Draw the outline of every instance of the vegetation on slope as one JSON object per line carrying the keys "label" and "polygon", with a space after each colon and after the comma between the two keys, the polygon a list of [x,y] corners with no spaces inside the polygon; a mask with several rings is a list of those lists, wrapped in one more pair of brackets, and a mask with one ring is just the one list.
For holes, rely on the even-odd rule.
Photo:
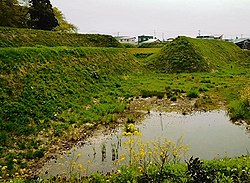
{"label": "vegetation on slope", "polygon": [[[0,112],[0,166],[8,165],[9,170],[13,169],[13,159],[18,159],[19,165],[26,167],[27,162],[21,163],[23,159],[33,159],[38,157],[42,157],[49,142],[47,137],[59,136],[63,134],[72,125],[82,125],[86,123],[104,123],[117,120],[116,114],[121,112],[126,108],[126,103],[119,100],[118,96],[128,97],[130,95],[120,89],[119,79],[128,73],[135,72],[138,67],[137,62],[128,54],[123,49],[111,48],[83,48],[55,47],[51,48],[47,47],[35,48],[21,47],[23,48],[0,48],[0,103],[1,107]],[[46,137],[39,140],[38,136]]]}
{"label": "vegetation on slope", "polygon": [[[170,72],[192,72],[198,72],[192,64],[178,67],[178,59],[188,60],[187,58],[195,59],[192,63],[203,66],[205,72],[217,68],[219,72],[207,73],[190,73],[170,74],[150,72],[150,68],[154,71],[169,72],[168,67],[162,67],[165,63],[159,63],[147,62],[143,70],[140,66],[139,62],[143,63],[151,55],[150,61],[163,53],[164,49],[169,49],[171,58],[171,49],[166,47],[174,45],[174,41],[161,50],[152,48],[146,49],[139,48],[123,49],[111,48],[55,47],[51,48],[43,46],[14,48],[0,48],[0,166],[5,167],[6,174],[12,175],[27,167],[28,162],[41,158],[55,142],[65,136],[69,139],[74,139],[77,143],[80,130],[76,133],[67,133],[82,127],[89,131],[100,123],[105,124],[116,122],[128,106],[129,97],[138,96],[146,97],[157,96],[166,100],[177,101],[184,96],[195,97],[196,101],[190,110],[210,110],[222,105],[218,102],[238,100],[239,92],[249,80],[248,69],[237,66],[238,62],[244,67],[248,61],[246,56],[237,48],[228,43],[224,43],[212,40],[200,40],[185,38],[179,38],[182,43],[175,45],[176,50],[180,47],[184,49],[182,53],[188,54],[191,49],[191,54],[186,57],[176,56],[176,64]],[[205,51],[195,47],[203,42],[211,41],[210,50],[213,42],[227,47],[221,51],[228,49],[231,54],[225,54],[218,60],[214,57],[207,59],[204,55],[209,55],[206,51],[207,47],[204,46]],[[130,172],[137,178],[140,174],[125,166],[124,177]],[[232,108],[239,109],[239,105],[232,104]],[[168,172],[178,170],[170,166]],[[157,70],[154,64],[158,64],[161,69]],[[157,176],[157,171],[155,170],[152,176]],[[244,113],[242,118],[249,116]],[[215,49],[212,54],[218,54]],[[250,109],[244,104],[244,109]],[[45,38],[45,42],[52,40]],[[247,87],[245,91],[250,91]],[[45,31],[40,31],[45,34]]]}
{"label": "vegetation on slope", "polygon": [[211,67],[214,70],[230,69],[231,67],[235,67],[244,66],[249,63],[250,59],[243,49],[241,49],[233,43],[219,40],[210,40],[186,38],[188,41],[194,45],[194,49],[196,50],[198,54],[200,54]]}
{"label": "vegetation on slope", "polygon": [[120,43],[116,39],[111,36],[107,35],[91,34],[82,34],[68,33],[64,33],[49,31],[36,30],[26,29],[20,29],[12,28],[0,27],[0,47],[25,47],[38,46],[40,45],[52,47],[57,46],[66,46],[81,47],[79,46],[86,47],[122,47]]}
{"label": "vegetation on slope", "polygon": [[214,40],[209,40],[195,39],[184,37],[178,37],[173,41],[167,44],[161,51],[150,58],[147,62],[147,66],[159,72],[170,73],[193,72],[209,72],[215,70],[226,68],[234,67],[245,62],[250,59],[246,55],[242,50],[232,43],[222,41]]}

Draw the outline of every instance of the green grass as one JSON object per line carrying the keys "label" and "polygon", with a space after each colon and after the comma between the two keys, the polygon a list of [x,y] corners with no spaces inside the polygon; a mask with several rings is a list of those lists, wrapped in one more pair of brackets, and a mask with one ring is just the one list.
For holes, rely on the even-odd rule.
{"label": "green grass", "polygon": [[141,48],[161,48],[165,46],[167,44],[165,43],[161,43],[163,42],[157,43],[159,42],[154,42],[152,43],[144,43],[139,45],[138,47]]}
{"label": "green grass", "polygon": [[[227,158],[218,160],[204,161],[200,161],[199,164],[192,164],[192,167],[188,167],[187,164],[181,163],[169,163],[164,165],[163,169],[160,175],[159,170],[161,168],[154,164],[148,164],[146,169],[140,169],[135,166],[125,166],[121,167],[117,173],[112,173],[109,175],[104,175],[99,173],[93,174],[88,177],[84,177],[80,178],[76,175],[71,177],[67,182],[107,182],[132,182],[136,183],[143,182],[160,182],[175,183],[198,182],[219,182],[223,183],[244,182],[250,182],[250,176],[249,172],[250,166],[250,160],[249,156],[245,156],[247,157],[231,158],[232,159]],[[49,180],[39,180],[44,183],[52,181],[65,182],[65,180],[61,177],[56,177]],[[25,181],[18,179],[16,179],[11,182],[18,183],[22,183]]]}
{"label": "green grass", "polygon": [[111,36],[107,35],[91,34],[86,34],[66,33],[62,33],[50,31],[46,31],[38,30],[14,28],[0,27],[0,47],[20,47],[43,46],[47,46],[51,47],[60,46],[67,46],[80,47],[78,46],[87,47],[123,47],[116,39]]}
{"label": "green grass", "polygon": [[[22,40],[16,41],[10,40],[10,45],[15,43],[18,48],[0,48],[0,166],[7,166],[10,174],[15,172],[20,168],[28,167],[30,161],[41,158],[53,144],[57,140],[65,136],[69,139],[75,138],[67,134],[77,128],[84,128],[92,130],[99,124],[116,123],[119,117],[124,116],[130,121],[136,121],[135,117],[122,113],[129,107],[130,97],[147,97],[157,96],[159,99],[165,97],[174,102],[183,96],[196,97],[195,110],[208,110],[220,108],[222,102],[227,105],[232,118],[240,119],[249,117],[249,105],[240,100],[240,93],[246,85],[249,85],[249,52],[240,50],[230,43],[211,40],[200,40],[188,38],[179,38],[162,49],[156,48],[124,48],[56,47],[39,46],[35,47],[18,47],[23,45]],[[167,172],[180,177],[186,176],[177,168],[170,167]],[[141,176],[138,172],[125,168],[124,176]],[[6,29],[1,30],[9,30],[11,35],[15,31],[25,35],[23,29]],[[58,45],[67,45],[68,38],[60,37],[64,42],[59,41]],[[51,39],[44,37],[47,42],[52,41],[50,46],[57,46]],[[46,34],[47,32],[34,30],[34,34]],[[37,45],[33,41],[27,40],[29,46]],[[86,46],[96,45],[95,39],[92,43]],[[77,42],[70,46],[81,45]],[[18,163],[14,164],[13,159],[17,159]],[[59,33],[52,33],[51,38]],[[194,60],[190,64],[185,61]],[[155,177],[157,172],[151,172]],[[157,56],[159,59],[152,62]],[[177,51],[174,55],[171,51]],[[215,55],[219,55],[217,60]],[[80,35],[71,35],[78,37]]]}
{"label": "green grass", "polygon": [[[121,84],[127,74],[135,73],[139,70],[140,66],[136,60],[128,53],[123,49],[111,48],[59,47],[23,47],[19,48],[4,48],[0,49],[0,123],[0,134],[1,138],[0,143],[0,166],[8,165],[8,170],[12,173],[16,170],[13,167],[13,159],[20,161],[23,159],[35,159],[41,157],[46,149],[50,146],[51,142],[46,140],[49,135],[50,138],[63,136],[74,125],[79,127],[88,123],[94,126],[100,123],[106,123],[115,122],[127,106],[126,99],[132,94],[122,89]],[[36,148],[30,145],[30,141],[35,141],[37,144]],[[38,134],[43,131],[43,140],[39,139]],[[119,97],[124,97],[124,101],[120,101]],[[16,168],[20,168],[21,163]],[[26,160],[24,165],[27,166]]]}
{"label": "green grass", "polygon": [[173,41],[167,44],[158,53],[153,55],[146,61],[146,65],[157,72],[171,73],[194,72],[213,72],[218,70],[227,69],[234,69],[239,67],[239,65],[244,66],[250,62],[249,58],[246,53],[236,46],[235,44],[223,41],[213,40],[208,40],[196,39],[184,37],[178,37]]}
{"label": "green grass", "polygon": [[[54,114],[63,112],[64,110],[72,108],[81,108],[81,105],[85,105],[92,101],[93,97],[100,97],[100,91],[107,92],[106,96],[117,97],[118,95],[120,86],[119,81],[119,77],[124,74],[130,72],[133,67],[135,72],[138,67],[136,61],[127,54],[122,49],[94,48],[71,48],[63,47],[47,48],[43,48],[10,48],[0,49],[0,55],[1,65],[0,69],[1,77],[1,109],[0,113],[1,126],[7,131],[23,134],[24,133],[29,134],[40,129],[39,127],[41,119],[49,120]],[[106,103],[113,100],[109,99]],[[28,125],[33,123],[37,125]]]}

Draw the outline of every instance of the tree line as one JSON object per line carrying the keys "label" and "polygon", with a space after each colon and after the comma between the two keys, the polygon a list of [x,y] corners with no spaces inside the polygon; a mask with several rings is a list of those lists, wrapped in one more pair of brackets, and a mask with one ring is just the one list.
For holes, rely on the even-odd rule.
{"label": "tree line", "polygon": [[28,28],[44,30],[52,30],[64,32],[76,32],[77,28],[71,23],[67,22],[62,12],[57,8],[52,6],[49,0],[0,0],[0,26],[12,27],[23,28]]}

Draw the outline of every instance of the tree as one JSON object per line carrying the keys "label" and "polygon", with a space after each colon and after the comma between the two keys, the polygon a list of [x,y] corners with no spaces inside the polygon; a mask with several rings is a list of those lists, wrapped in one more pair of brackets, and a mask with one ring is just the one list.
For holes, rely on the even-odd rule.
{"label": "tree", "polygon": [[18,1],[19,0],[0,0],[0,26],[17,27],[27,27],[28,15],[28,8],[20,5]]}
{"label": "tree", "polygon": [[31,5],[29,9],[30,19],[30,27],[36,29],[48,30],[52,30],[54,28],[59,25],[57,19],[56,19],[53,11],[52,6],[49,0],[30,0]]}
{"label": "tree", "polygon": [[64,16],[63,14],[58,8],[54,7],[53,10],[54,13],[56,18],[58,21],[59,25],[52,30],[63,32],[75,32],[76,34],[77,30],[77,27],[74,25],[68,22],[67,21]]}

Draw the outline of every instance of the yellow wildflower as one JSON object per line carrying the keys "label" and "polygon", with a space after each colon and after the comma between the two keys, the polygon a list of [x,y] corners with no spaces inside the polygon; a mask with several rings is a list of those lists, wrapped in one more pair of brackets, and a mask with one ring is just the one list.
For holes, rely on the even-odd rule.
{"label": "yellow wildflower", "polygon": [[3,166],[2,169],[2,171],[6,170],[8,167],[7,166]]}
{"label": "yellow wildflower", "polygon": [[78,169],[82,170],[81,169],[83,168],[82,164],[78,164]]}
{"label": "yellow wildflower", "polygon": [[131,132],[127,132],[126,135],[127,136],[132,136],[132,133]]}
{"label": "yellow wildflower", "polygon": [[138,132],[140,131],[135,131],[134,134],[136,136],[142,136],[142,133]]}
{"label": "yellow wildflower", "polygon": [[122,132],[122,136],[127,136],[127,133],[126,132]]}
{"label": "yellow wildflower", "polygon": [[117,173],[115,174],[121,174],[121,170],[117,170]]}

